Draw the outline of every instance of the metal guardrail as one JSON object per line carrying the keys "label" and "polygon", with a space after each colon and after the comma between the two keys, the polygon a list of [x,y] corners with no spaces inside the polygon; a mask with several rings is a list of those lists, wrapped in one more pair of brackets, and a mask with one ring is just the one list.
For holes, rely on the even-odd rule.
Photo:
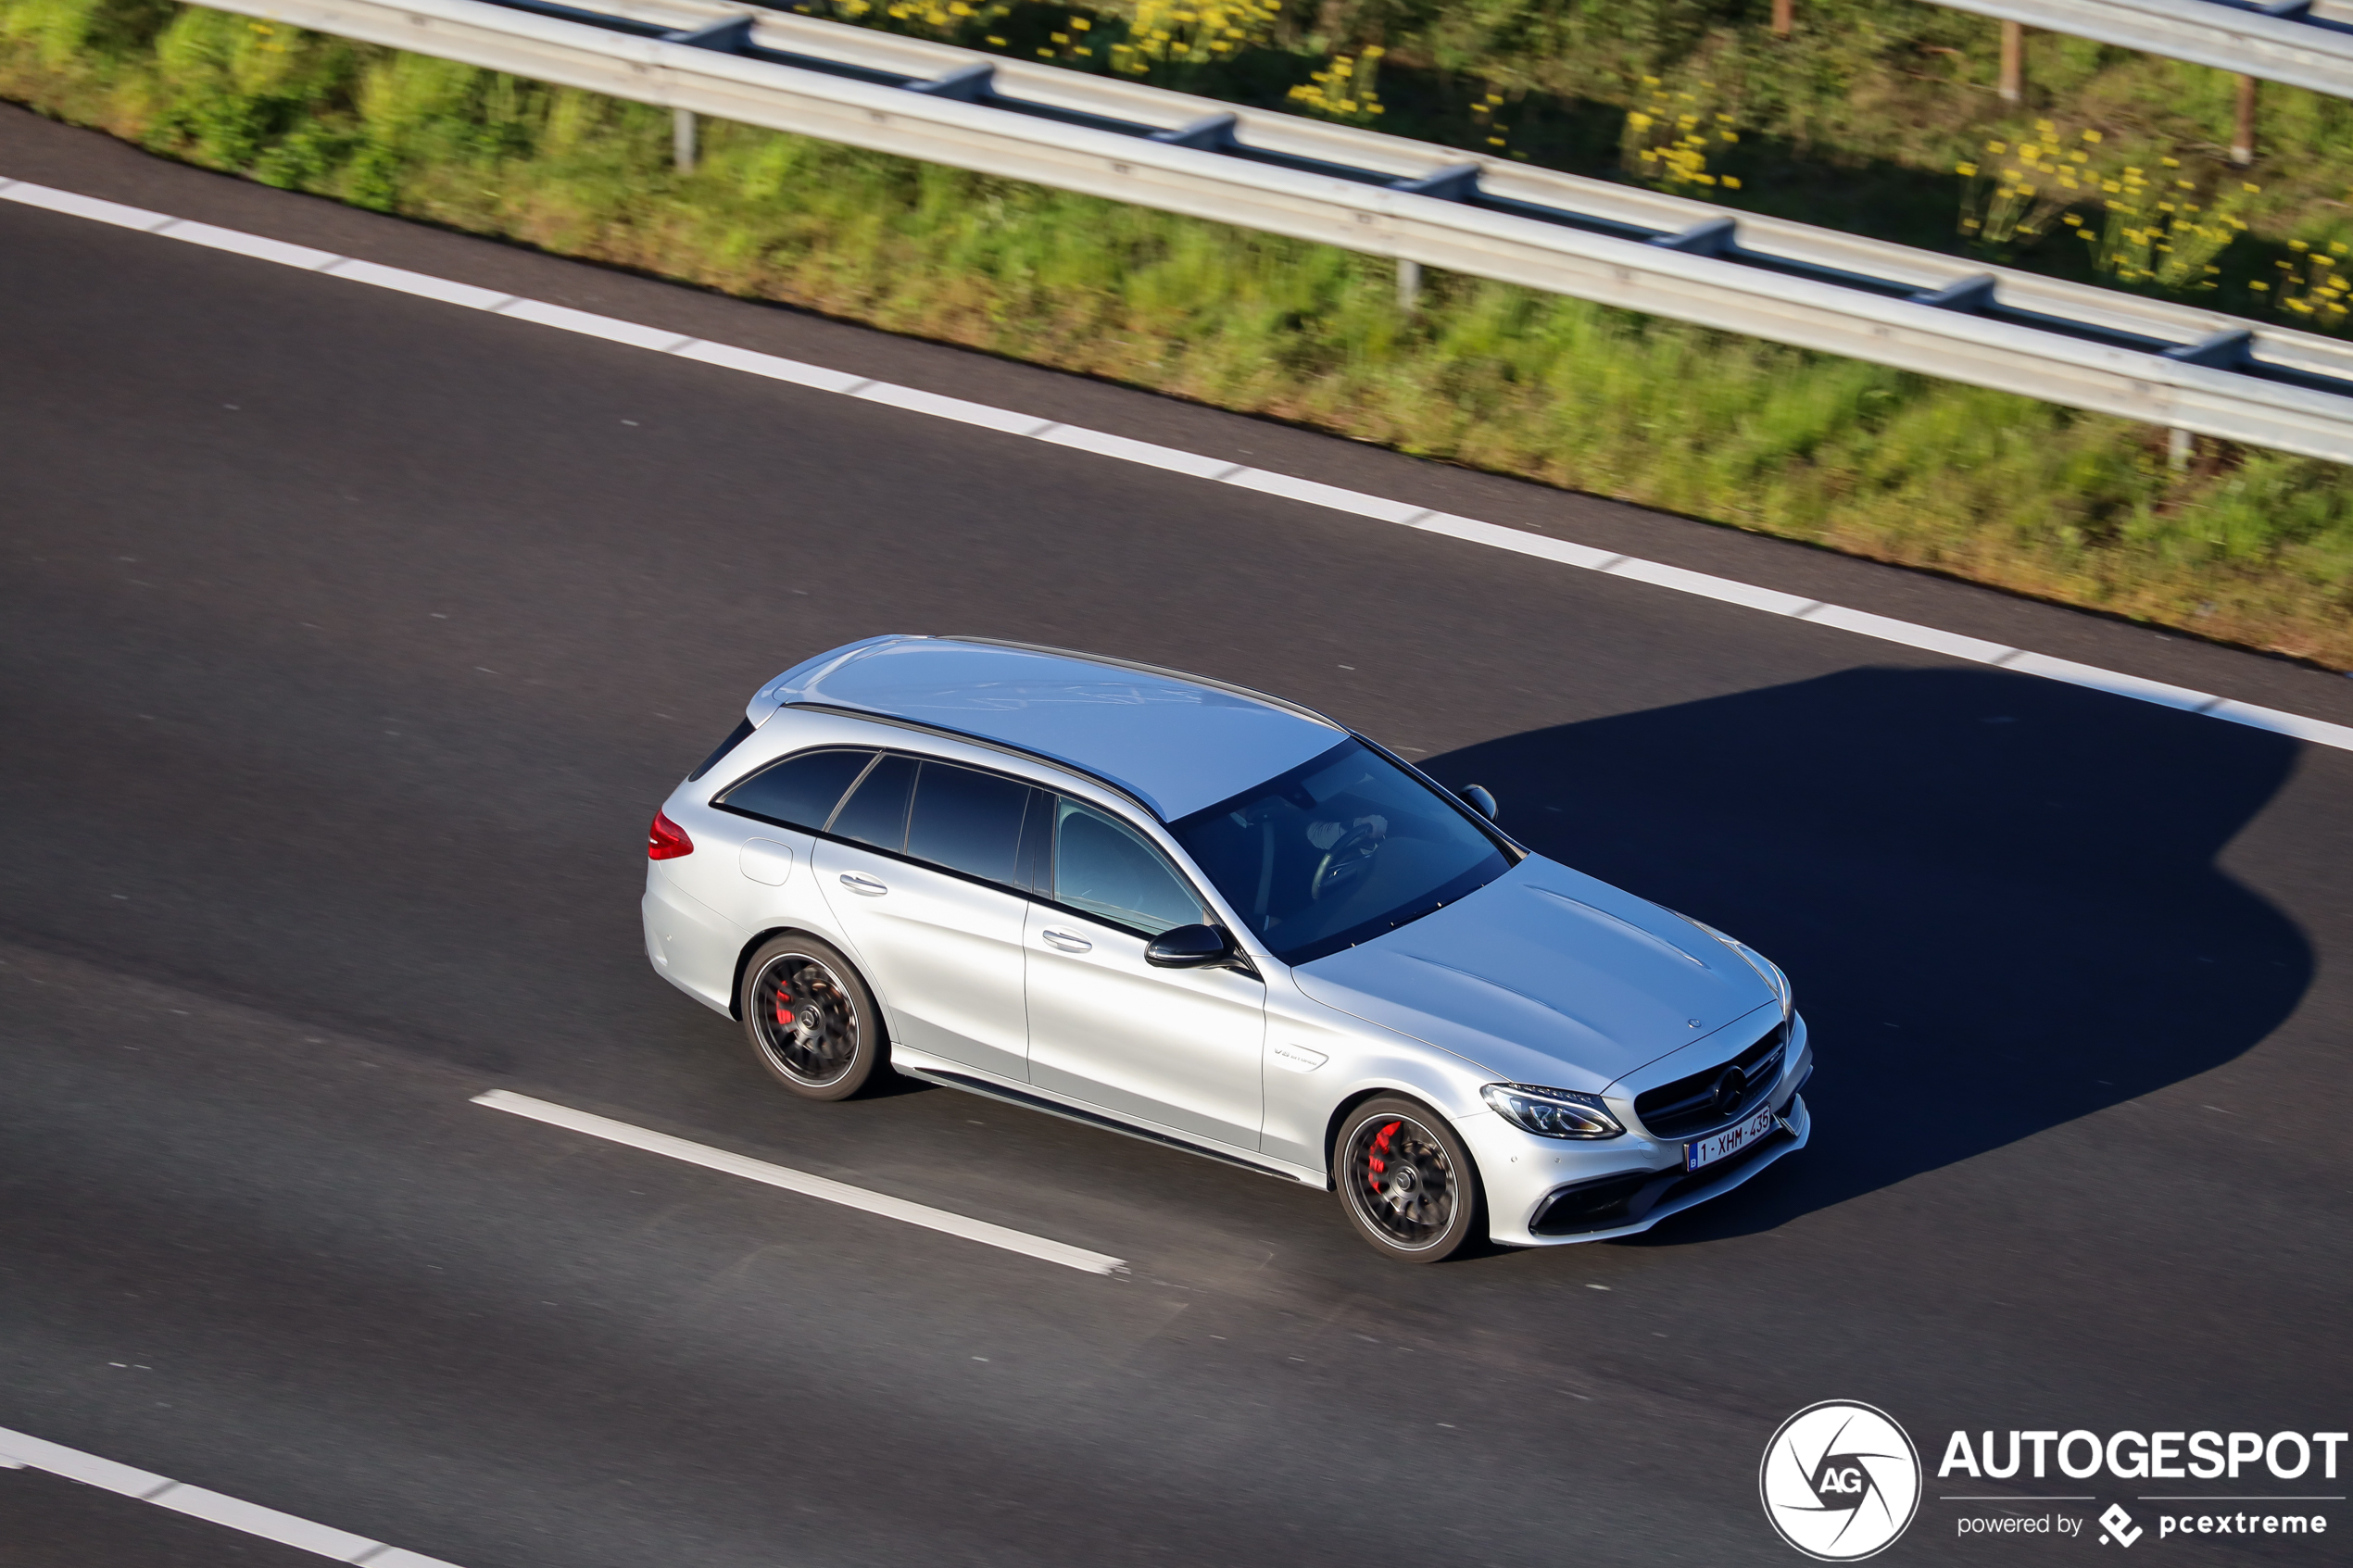
{"label": "metal guardrail", "polygon": [[795,15],[690,0],[605,0],[594,9],[536,0],[203,0],[213,7],[701,115],[829,140],[1509,282],[2172,428],[2342,462],[2353,462],[2353,345],[2176,305],[2013,271],[1628,186],[1465,155],[1441,146]]}
{"label": "metal guardrail", "polygon": [[2353,5],[2340,0],[1931,0],[1938,6],[2301,87],[2340,97],[2353,98]]}

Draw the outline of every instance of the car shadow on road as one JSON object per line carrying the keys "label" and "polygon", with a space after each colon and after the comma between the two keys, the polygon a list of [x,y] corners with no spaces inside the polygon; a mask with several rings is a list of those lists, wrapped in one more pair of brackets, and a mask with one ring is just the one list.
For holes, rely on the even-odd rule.
{"label": "car shadow on road", "polygon": [[1540,851],[1742,936],[1785,966],[1810,1026],[1819,1069],[1806,1097],[1817,1118],[1812,1145],[1731,1196],[1667,1222],[1644,1240],[1671,1245],[1759,1230],[2005,1145],[2225,1063],[2259,1043],[2292,1011],[2315,973],[2312,947],[2284,914],[2219,868],[2216,858],[2292,773],[2298,743],[2263,732],[2025,676],[1986,671],[1864,669],[1806,682],[1504,737],[1426,759],[1425,768],[1445,784],[1484,784],[1500,798],[1505,828]]}

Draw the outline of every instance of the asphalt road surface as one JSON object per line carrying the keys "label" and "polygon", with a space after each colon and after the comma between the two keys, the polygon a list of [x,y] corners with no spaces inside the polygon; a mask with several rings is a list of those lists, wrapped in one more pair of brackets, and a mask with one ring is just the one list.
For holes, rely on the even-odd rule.
{"label": "asphalt road surface", "polygon": [[[2337,1430],[2347,1426],[2353,755],[1462,544],[43,212],[0,205],[0,1424],[474,1568],[1189,1562],[1286,1564],[1793,1562],[1758,1507],[1758,1457],[1784,1416],[1833,1397],[1887,1409],[1934,1461],[1953,1429]],[[649,972],[636,924],[645,820],[768,675],[828,645],[893,630],[979,633],[1138,657],[1291,695],[1503,799],[1505,824],[1544,851],[1743,935],[1790,970],[1818,1047],[1815,1142],[1735,1195],[1632,1241],[1392,1266],[1351,1237],[1331,1197],[937,1088],[816,1107],[773,1091],[733,1031]],[[1539,529],[2342,721],[2353,692],[2340,678],[1933,580],[388,220],[170,166],[11,111],[0,112],[0,171]],[[485,1088],[509,1088],[1128,1260],[1103,1278],[658,1159],[472,1105]],[[28,1469],[0,1472],[0,1563],[35,1568],[319,1561]],[[2036,1560],[2097,1551],[2094,1538],[1959,1538],[1965,1515],[2135,1509],[2149,1482],[1938,1483],[1891,1559]],[[2328,1540],[2143,1540],[2169,1561],[2341,1561],[2353,1511],[2331,1502]],[[2260,1474],[2176,1492],[2345,1493]],[[2093,1502],[1946,1502],[1994,1490]]]}

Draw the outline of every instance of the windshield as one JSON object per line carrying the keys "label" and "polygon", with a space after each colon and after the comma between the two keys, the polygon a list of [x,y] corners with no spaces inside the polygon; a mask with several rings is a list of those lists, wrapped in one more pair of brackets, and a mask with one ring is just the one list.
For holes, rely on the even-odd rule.
{"label": "windshield", "polygon": [[1173,834],[1251,930],[1286,964],[1306,963],[1423,916],[1504,874],[1509,862],[1462,808],[1353,737],[1284,775],[1171,824]]}

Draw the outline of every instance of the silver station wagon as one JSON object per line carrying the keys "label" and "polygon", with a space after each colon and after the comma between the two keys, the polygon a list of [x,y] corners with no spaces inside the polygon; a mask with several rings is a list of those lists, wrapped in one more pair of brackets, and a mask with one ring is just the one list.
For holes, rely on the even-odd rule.
{"label": "silver station wagon", "polygon": [[816,1100],[848,1098],[887,1069],[1330,1189],[1364,1239],[1401,1261],[1437,1261],[1477,1236],[1520,1248],[1629,1235],[1736,1185],[1807,1139],[1808,1038],[1782,972],[1738,940],[1527,850],[1501,829],[1485,789],[1449,790],[1365,737],[1291,702],[1197,677],[1070,652],[969,638],[887,635],[798,664],[759,690],[736,732],[670,797],[652,823],[643,916],[650,961],[674,986],[740,1022],[759,1060],[787,1091]]}

